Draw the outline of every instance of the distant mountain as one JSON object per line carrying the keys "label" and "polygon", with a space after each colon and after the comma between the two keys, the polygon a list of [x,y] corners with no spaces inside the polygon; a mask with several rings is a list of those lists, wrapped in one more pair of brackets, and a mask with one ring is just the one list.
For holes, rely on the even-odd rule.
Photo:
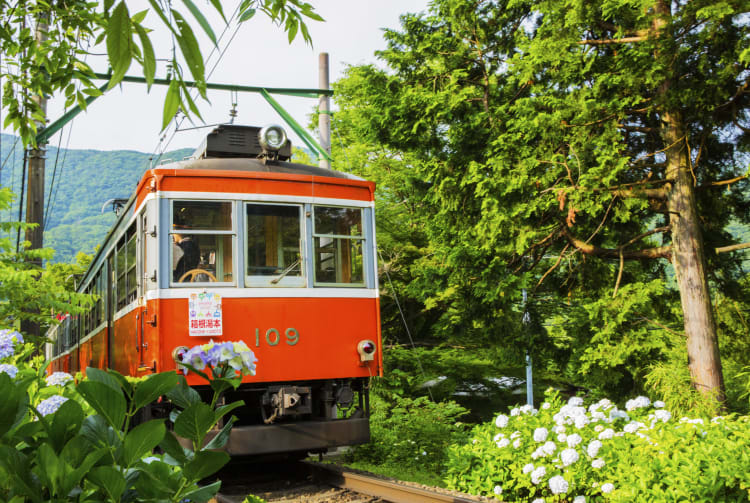
{"label": "distant mountain", "polygon": [[[48,144],[46,157],[45,192],[46,217],[45,221],[44,246],[56,249],[54,261],[71,261],[79,250],[91,254],[104,237],[116,218],[110,207],[102,209],[102,205],[111,198],[129,198],[144,171],[151,166],[150,154],[127,150],[109,151],[60,149]],[[22,177],[23,149],[20,141],[14,136],[2,134],[0,140],[0,185],[10,188],[16,195],[13,210],[0,213],[0,221],[17,221]],[[193,153],[191,149],[181,149],[165,153],[161,159],[181,159]]]}

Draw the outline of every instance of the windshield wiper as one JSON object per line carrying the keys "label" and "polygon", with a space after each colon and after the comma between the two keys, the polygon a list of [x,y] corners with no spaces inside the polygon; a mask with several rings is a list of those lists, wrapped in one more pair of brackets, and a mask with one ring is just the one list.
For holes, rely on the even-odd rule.
{"label": "windshield wiper", "polygon": [[296,260],[284,269],[279,275],[279,276],[272,280],[271,279],[271,284],[276,284],[287,275],[296,267],[300,264],[300,260],[299,258]]}

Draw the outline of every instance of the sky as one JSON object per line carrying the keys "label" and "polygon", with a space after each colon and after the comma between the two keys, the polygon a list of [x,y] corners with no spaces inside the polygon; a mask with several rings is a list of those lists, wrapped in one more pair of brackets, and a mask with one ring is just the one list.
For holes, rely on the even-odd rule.
{"label": "sky", "polygon": [[[313,42],[313,48],[305,44],[300,35],[289,45],[286,34],[259,13],[238,30],[220,61],[215,53],[206,66],[207,73],[213,69],[208,81],[213,83],[276,87],[318,88],[318,53],[329,52],[331,83],[342,76],[347,65],[370,63],[378,64],[374,52],[386,47],[381,33],[383,28],[399,28],[399,15],[408,12],[424,12],[429,0],[310,0],[316,11],[327,21],[307,23]],[[174,132],[174,125],[160,136],[162,109],[166,86],[153,86],[148,94],[143,84],[124,84],[99,98],[74,120],[73,125],[51,139],[50,145],[79,149],[114,150],[134,150],[151,154],[185,147],[196,148],[211,128],[204,128]],[[279,124],[290,130],[272,108],[257,94],[240,93],[237,98],[237,124],[262,126],[271,123]],[[229,92],[208,91],[210,103],[198,102],[206,125],[228,122],[232,99]],[[276,96],[274,98],[304,127],[309,123],[308,116],[317,105],[317,99]],[[171,40],[158,31],[151,35],[158,58],[171,53]],[[50,121],[56,120],[64,112],[62,99],[51,99],[47,110]],[[100,57],[88,60],[96,72],[106,72],[106,60]],[[127,1],[131,15],[148,5],[144,0]],[[156,28],[160,25],[154,14],[150,12],[146,25]],[[205,55],[211,52],[211,44],[204,38],[200,44]],[[141,68],[134,64],[127,74],[142,76]],[[183,120],[180,130],[203,125],[199,120],[194,125]],[[222,28],[216,16],[212,21],[218,38]],[[220,44],[222,50],[234,31],[229,30]],[[163,66],[157,68],[157,77],[165,77],[165,70]],[[302,146],[302,142],[290,133],[293,145]],[[207,0],[195,4],[211,8]],[[224,10],[229,14],[231,7],[226,5]],[[186,78],[191,79],[186,68]]]}

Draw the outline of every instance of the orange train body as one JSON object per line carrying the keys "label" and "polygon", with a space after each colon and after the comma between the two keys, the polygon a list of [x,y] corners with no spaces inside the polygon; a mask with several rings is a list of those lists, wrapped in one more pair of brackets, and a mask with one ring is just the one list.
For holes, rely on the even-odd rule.
{"label": "orange train body", "polygon": [[[256,376],[246,376],[236,396],[248,404],[233,432],[228,449],[232,454],[258,454],[321,451],[334,446],[360,443],[369,439],[369,378],[382,375],[382,362],[374,219],[374,184],[346,174],[275,160],[258,160],[251,151],[247,157],[216,158],[207,155],[147,170],[81,282],[80,291],[98,295],[99,299],[91,311],[73,318],[69,316],[51,332],[47,351],[51,371],[84,372],[87,367],[111,368],[125,375],[142,377],[157,372],[179,370],[174,356],[184,349],[207,342],[244,341],[258,359]],[[254,134],[252,128],[235,127],[215,130],[216,139],[228,133]],[[278,396],[294,394],[301,405],[278,408]],[[213,299],[208,312],[194,308],[197,297]],[[188,375],[188,383],[204,390],[206,385],[198,376]],[[180,268],[192,256],[195,262],[185,276]],[[192,241],[193,252],[181,239]]]}

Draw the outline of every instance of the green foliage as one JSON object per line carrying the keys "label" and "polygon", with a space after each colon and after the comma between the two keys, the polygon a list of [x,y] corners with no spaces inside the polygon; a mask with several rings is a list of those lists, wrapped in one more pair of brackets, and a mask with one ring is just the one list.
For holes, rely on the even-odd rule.
{"label": "green foliage", "polygon": [[[4,3],[0,12],[0,50],[2,61],[0,77],[4,80],[2,92],[2,108],[5,113],[3,127],[11,126],[22,137],[24,145],[35,144],[37,125],[46,122],[45,112],[40,105],[39,96],[64,92],[67,107],[77,104],[85,110],[88,97],[96,97],[120,83],[133,63],[140,65],[149,87],[154,82],[157,56],[150,38],[151,28],[144,24],[150,9],[132,14],[124,0],[107,0],[101,4],[76,0],[64,3],[41,4],[32,1],[22,0],[11,5]],[[192,24],[176,9],[153,0],[149,0],[150,7],[164,28],[170,31],[176,46],[169,56],[171,82],[166,96],[162,127],[166,126],[178,110],[200,117],[200,112],[190,95],[183,68],[184,62],[201,96],[207,100],[203,57]],[[311,5],[300,0],[244,0],[240,7],[239,22],[246,22],[258,10],[286,32],[291,43],[300,32],[307,44],[311,43],[305,20],[323,21]],[[86,61],[88,55],[105,50],[112,70],[108,84],[101,89],[93,83],[94,72]],[[190,0],[182,1],[199,28],[216,44],[214,31],[199,8]],[[227,23],[221,1],[213,0],[209,2]],[[44,41],[36,41],[36,29],[45,31]],[[39,25],[29,29],[28,19]]]}
{"label": "green foliage", "polygon": [[[640,4],[617,1],[599,7],[578,2],[437,0],[425,14],[402,15],[400,30],[385,30],[387,48],[377,54],[387,69],[354,65],[334,87],[339,109],[332,122],[346,149],[334,157],[347,160],[351,170],[376,181],[382,272],[390,275],[408,323],[416,340],[461,345],[470,351],[493,345],[506,349],[518,368],[523,365],[523,349],[531,343],[535,366],[562,383],[594,388],[596,393],[621,396],[643,389],[650,365],[671,361],[676,347],[684,344],[683,317],[672,265],[664,259],[672,241],[666,194],[671,185],[666,169],[670,146],[662,133],[665,117],[681,117],[683,160],[688,158],[706,250],[732,242],[727,226],[748,224],[747,180],[748,146],[747,121],[750,102],[742,90],[747,77],[747,6],[723,4],[718,10],[710,0],[668,5],[664,31],[655,35],[656,11]],[[713,289],[747,310],[747,285],[742,285],[741,257],[707,253],[708,276]],[[385,336],[406,343],[387,276],[382,297]],[[540,327],[530,339],[520,323],[520,289],[527,288]],[[736,178],[737,190],[723,190],[714,182]],[[720,344],[728,348],[735,334],[720,328]],[[746,360],[747,353],[723,352],[722,358]]]}
{"label": "green foliage", "polygon": [[587,501],[746,501],[750,495],[750,459],[744,451],[750,435],[750,417],[678,419],[664,408],[652,408],[648,400],[642,397],[629,401],[624,412],[605,399],[584,408],[580,399],[572,399],[566,406],[555,393],[549,395],[538,411],[526,406],[513,409],[509,417],[501,413],[495,421],[475,427],[470,443],[455,445],[450,451],[447,473],[447,487],[485,496],[501,495],[503,499],[530,501],[535,498],[543,498],[547,501],[571,501],[577,496],[584,496]]}
{"label": "green foliage", "polygon": [[350,449],[345,456],[347,462],[362,462],[380,465],[392,473],[421,472],[440,475],[446,459],[446,450],[450,444],[461,441],[465,435],[464,426],[458,420],[468,411],[454,402],[448,401],[435,403],[425,397],[413,398],[393,396],[389,401],[375,396],[371,402],[372,412],[370,420],[372,438],[370,443]]}
{"label": "green foliage", "polygon": [[[197,398],[189,403],[179,400],[172,401],[178,407],[169,415],[174,426],[168,429],[164,419],[155,419],[134,424],[143,409],[162,396],[198,397],[196,391],[191,393],[183,377],[171,371],[136,379],[128,379],[113,370],[87,369],[87,379],[76,384],[70,375],[57,372],[45,378],[44,364],[37,369],[39,358],[28,364],[30,344],[22,346],[19,340],[10,351],[4,346],[4,363],[0,371],[0,460],[0,497],[1,501],[118,502],[141,501],[209,501],[219,489],[220,481],[203,487],[197,483],[213,474],[229,461],[229,456],[220,449],[226,444],[234,419],[224,419],[240,402],[214,409]],[[221,421],[225,424],[211,442],[204,444],[205,435]],[[193,449],[184,448],[178,440],[179,434]],[[163,454],[152,454],[158,446]]]}

